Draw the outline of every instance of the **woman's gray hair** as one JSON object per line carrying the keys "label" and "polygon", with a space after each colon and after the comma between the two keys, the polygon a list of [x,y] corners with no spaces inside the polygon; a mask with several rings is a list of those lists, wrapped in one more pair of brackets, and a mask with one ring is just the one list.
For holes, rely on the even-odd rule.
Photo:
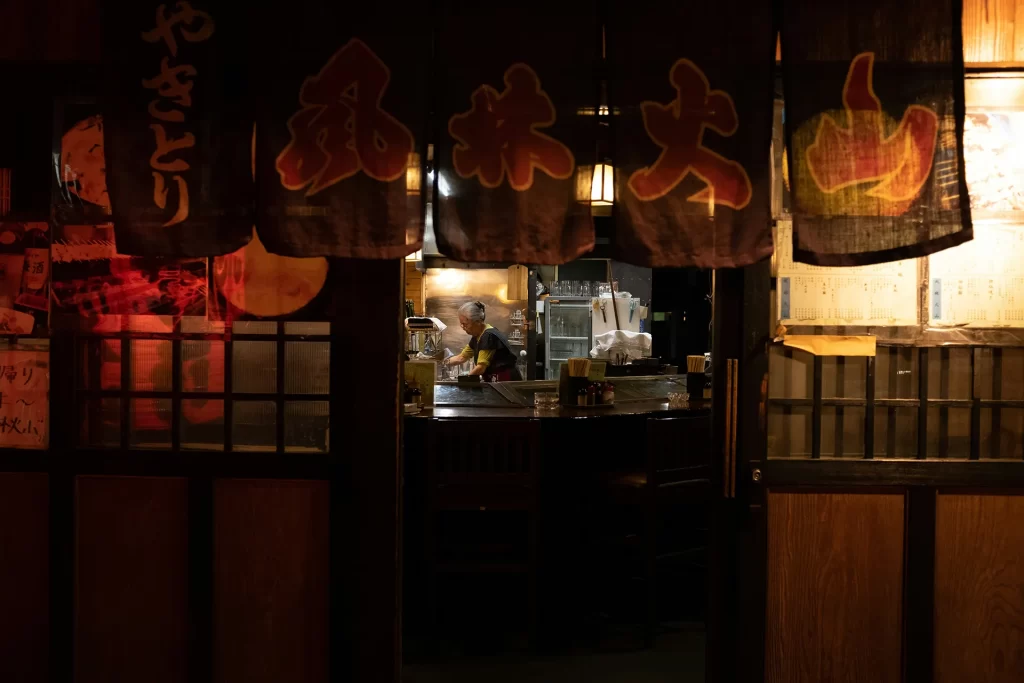
{"label": "woman's gray hair", "polygon": [[458,310],[458,315],[464,316],[472,322],[485,322],[485,305],[479,301],[473,301],[463,304]]}

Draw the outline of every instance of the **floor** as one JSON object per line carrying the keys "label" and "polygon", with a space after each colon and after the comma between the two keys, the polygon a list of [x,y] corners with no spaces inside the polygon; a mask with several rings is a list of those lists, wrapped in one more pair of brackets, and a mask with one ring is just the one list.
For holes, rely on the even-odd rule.
{"label": "floor", "polygon": [[628,650],[615,651],[614,644],[605,643],[599,652],[582,651],[556,656],[501,654],[486,656],[461,656],[407,664],[403,669],[402,683],[560,683],[696,683],[704,681],[705,638],[702,625],[681,625],[658,636],[655,647],[649,650],[630,645]]}

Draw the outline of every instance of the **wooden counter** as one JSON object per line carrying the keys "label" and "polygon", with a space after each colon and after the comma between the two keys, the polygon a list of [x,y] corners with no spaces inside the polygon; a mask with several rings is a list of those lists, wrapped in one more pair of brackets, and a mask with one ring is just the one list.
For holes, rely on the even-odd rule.
{"label": "wooden counter", "polygon": [[710,401],[701,400],[691,401],[688,408],[671,408],[666,401],[637,401],[617,403],[608,407],[579,408],[571,407],[561,407],[556,411],[540,411],[529,408],[515,406],[503,407],[481,407],[437,406],[424,408],[419,414],[405,416],[410,419],[510,419],[515,420],[540,419],[546,422],[556,420],[575,420],[630,416],[649,415],[653,417],[668,417],[701,414],[710,414],[711,405]]}

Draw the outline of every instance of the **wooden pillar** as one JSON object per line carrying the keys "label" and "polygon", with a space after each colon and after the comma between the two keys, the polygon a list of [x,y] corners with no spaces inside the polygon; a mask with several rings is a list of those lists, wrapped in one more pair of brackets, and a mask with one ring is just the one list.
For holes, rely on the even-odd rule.
{"label": "wooden pillar", "polygon": [[400,674],[400,616],[401,558],[399,541],[401,467],[399,398],[401,367],[403,302],[403,261],[341,260],[334,265],[341,278],[338,309],[332,324],[340,327],[331,351],[331,452],[340,458],[331,496],[332,647],[347,653],[350,663],[346,671],[332,671],[332,680],[349,680],[364,683],[397,682]]}

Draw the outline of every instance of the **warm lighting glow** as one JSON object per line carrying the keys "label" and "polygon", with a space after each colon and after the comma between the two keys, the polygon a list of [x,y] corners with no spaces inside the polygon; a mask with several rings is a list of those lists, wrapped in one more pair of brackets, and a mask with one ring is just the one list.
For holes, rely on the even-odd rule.
{"label": "warm lighting glow", "polygon": [[598,164],[595,168],[593,175],[591,191],[591,202],[592,206],[611,206],[614,201],[614,171],[612,166],[608,164]]}
{"label": "warm lighting glow", "polygon": [[438,291],[437,294],[461,294],[465,288],[466,282],[466,275],[464,270],[456,268],[444,268],[432,271],[434,275],[431,284],[432,288],[436,287]]}
{"label": "warm lighting glow", "polygon": [[[577,115],[588,116],[593,116],[595,113],[595,108],[589,107],[577,108]],[[611,112],[610,108],[606,105],[600,105],[596,111],[598,116],[608,116]],[[614,111],[614,115],[619,115],[620,111],[617,107]]]}
{"label": "warm lighting glow", "polygon": [[503,303],[510,303],[510,301],[507,297],[508,289],[507,285],[500,285],[497,289],[496,294],[497,298]]}
{"label": "warm lighting glow", "polygon": [[421,191],[421,162],[419,153],[409,153],[406,176],[406,181],[407,193],[411,195],[419,195]]}
{"label": "warm lighting glow", "polygon": [[406,261],[422,261],[422,250],[418,250],[412,254],[408,254],[405,258]]}

